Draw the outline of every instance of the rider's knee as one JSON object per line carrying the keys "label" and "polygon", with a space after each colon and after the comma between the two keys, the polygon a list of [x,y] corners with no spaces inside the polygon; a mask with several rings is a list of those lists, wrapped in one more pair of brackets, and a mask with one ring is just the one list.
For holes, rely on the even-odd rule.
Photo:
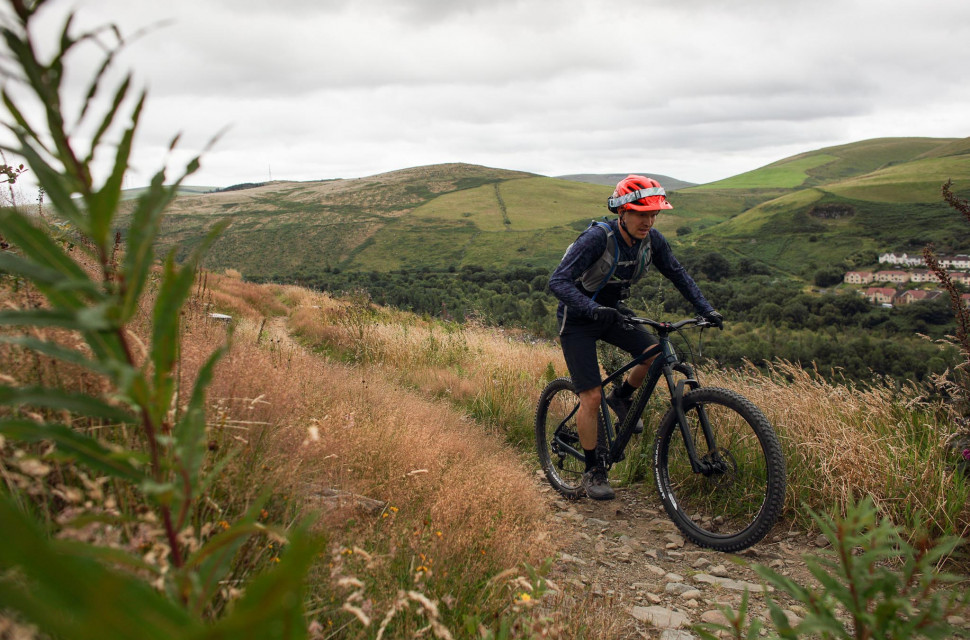
{"label": "rider's knee", "polygon": [[595,387],[579,393],[581,406],[589,408],[592,407],[598,408],[600,405],[602,397],[602,391],[601,387]]}

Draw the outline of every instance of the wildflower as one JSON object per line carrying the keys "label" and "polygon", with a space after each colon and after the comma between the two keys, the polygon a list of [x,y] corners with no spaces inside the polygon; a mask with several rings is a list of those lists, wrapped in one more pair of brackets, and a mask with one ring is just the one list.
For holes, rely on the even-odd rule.
{"label": "wildflower", "polygon": [[260,518],[262,519],[266,519],[268,516],[269,515],[267,510],[266,509],[262,509],[260,512]]}
{"label": "wildflower", "polygon": [[962,455],[964,459],[970,461],[970,448],[969,448],[962,450]]}
{"label": "wildflower", "polygon": [[228,530],[230,528],[230,524],[225,520],[222,520],[218,522],[218,526],[222,527],[223,529],[224,530]]}
{"label": "wildflower", "polygon": [[390,511],[391,511],[395,513],[398,512],[399,509],[398,508],[394,506],[391,506],[389,507]]}
{"label": "wildflower", "polygon": [[439,538],[443,537],[442,536],[442,532],[439,530],[437,531],[435,531],[435,535]]}
{"label": "wildflower", "polygon": [[532,599],[530,594],[523,592],[517,596],[517,601],[525,603],[529,602]]}

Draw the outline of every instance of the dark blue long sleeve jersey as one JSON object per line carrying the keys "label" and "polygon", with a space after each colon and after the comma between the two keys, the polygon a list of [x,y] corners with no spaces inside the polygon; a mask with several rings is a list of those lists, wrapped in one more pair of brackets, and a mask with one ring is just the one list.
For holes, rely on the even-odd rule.
{"label": "dark blue long sleeve jersey", "polygon": [[[566,307],[570,310],[570,317],[591,317],[594,310],[600,306],[614,306],[625,297],[623,288],[614,284],[616,281],[629,279],[632,275],[640,248],[640,240],[628,247],[623,240],[616,219],[608,222],[613,228],[620,251],[619,264],[611,282],[600,291],[595,301],[591,299],[592,292],[585,291],[578,283],[580,276],[602,256],[607,246],[606,234],[600,229],[595,227],[588,228],[567,251],[560,263],[550,277],[549,288],[560,301],[557,312],[557,317],[561,324]],[[678,290],[694,307],[700,315],[713,310],[712,305],[706,300],[696,284],[673,254],[669,244],[663,235],[655,229],[651,229],[648,238],[651,243],[651,263],[663,275],[671,281]],[[627,261],[630,266],[622,266]]]}

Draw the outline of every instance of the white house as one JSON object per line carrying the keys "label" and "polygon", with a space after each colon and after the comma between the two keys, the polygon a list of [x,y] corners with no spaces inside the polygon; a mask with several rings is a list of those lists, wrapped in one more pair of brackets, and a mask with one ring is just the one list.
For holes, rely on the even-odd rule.
{"label": "white house", "polygon": [[964,255],[957,255],[953,256],[945,256],[940,258],[940,263],[944,268],[966,270],[970,269],[970,256]]}
{"label": "white house", "polygon": [[917,255],[911,256],[906,253],[899,254],[893,253],[885,253],[879,255],[879,262],[882,263],[897,265],[918,266],[923,264],[923,260],[922,255]]}

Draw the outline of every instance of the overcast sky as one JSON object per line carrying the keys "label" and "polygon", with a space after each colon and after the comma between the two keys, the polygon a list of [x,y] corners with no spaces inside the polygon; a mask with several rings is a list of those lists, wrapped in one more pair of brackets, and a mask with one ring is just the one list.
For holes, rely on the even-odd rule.
{"label": "overcast sky", "polygon": [[227,129],[188,184],[219,186],[272,179],[305,180],[360,177],[423,164],[463,162],[543,174],[649,172],[705,183],[747,171],[799,152],[876,137],[906,136],[963,137],[970,135],[970,1],[961,0],[390,0],[62,0],[51,3],[51,33],[62,18],[52,15],[76,8],[79,26],[114,22],[126,35],[161,21],[171,20],[131,43],[120,63],[131,70],[150,95],[129,186],[139,186],[164,162],[169,139],[181,131],[184,154],[199,152],[216,132]]}

